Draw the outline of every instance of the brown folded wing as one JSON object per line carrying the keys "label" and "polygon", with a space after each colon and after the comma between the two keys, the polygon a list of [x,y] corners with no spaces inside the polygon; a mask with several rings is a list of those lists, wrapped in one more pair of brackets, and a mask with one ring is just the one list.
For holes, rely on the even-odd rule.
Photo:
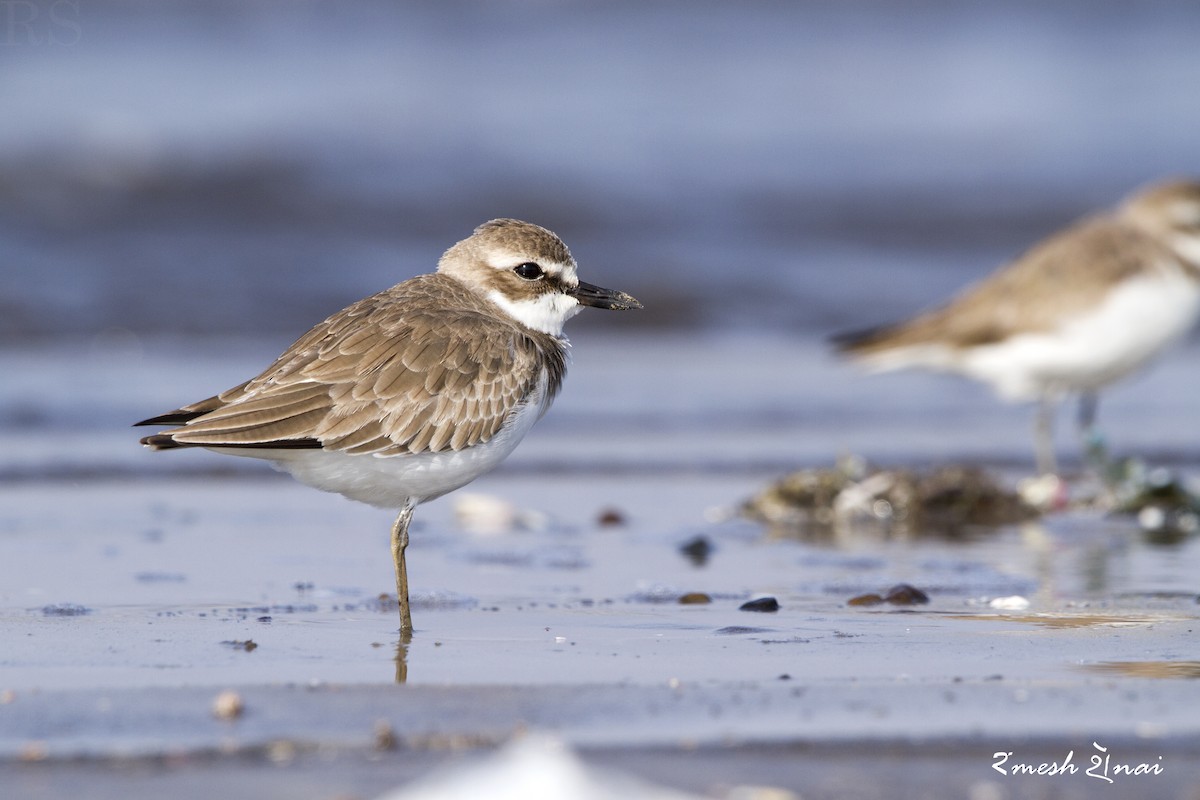
{"label": "brown folded wing", "polygon": [[1170,250],[1133,226],[1103,217],[1082,222],[1034,247],[1019,260],[972,287],[947,304],[903,323],[839,336],[834,341],[844,351],[864,354],[896,347],[936,342],[955,347],[967,347],[998,342],[1018,333],[1050,330],[1060,324],[1064,317],[1099,303],[1116,281],[1178,261]]}
{"label": "brown folded wing", "polygon": [[352,305],[309,331],[258,377],[217,396],[148,421],[152,424],[184,424],[147,439],[151,446],[314,447],[350,453],[398,454],[458,450],[489,440],[536,388],[544,369],[548,373],[547,400],[557,391],[565,370],[565,349],[558,339],[529,330],[508,319],[495,316],[495,310],[448,277],[435,275],[418,277]]}

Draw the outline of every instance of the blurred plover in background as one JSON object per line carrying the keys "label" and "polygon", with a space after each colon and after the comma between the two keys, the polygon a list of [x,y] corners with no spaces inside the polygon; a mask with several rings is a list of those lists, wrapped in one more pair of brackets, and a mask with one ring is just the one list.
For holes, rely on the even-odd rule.
{"label": "blurred plover in background", "polygon": [[1017,259],[944,305],[903,322],[833,337],[839,350],[876,372],[913,367],[956,373],[990,384],[1006,401],[1040,401],[1035,437],[1038,468],[1044,475],[1057,472],[1052,436],[1053,414],[1058,402],[1068,393],[1081,393],[1080,426],[1085,435],[1093,435],[1098,390],[1147,363],[1191,328],[1200,310],[1200,182],[1174,181],[1152,186],[1130,197],[1114,211],[1084,219],[1041,242]]}
{"label": "blurred plover in background", "polygon": [[412,632],[405,561],[409,525],[415,506],[459,488],[501,463],[548,408],[560,388],[567,366],[567,344],[562,325],[585,306],[621,310],[641,308],[632,296],[579,281],[575,262],[565,244],[552,232],[527,222],[499,219],[486,223],[444,253],[434,274],[420,275],[355,303],[323,321],[300,338],[260,375],[223,393],[136,424],[176,426],[140,440],[152,450],[201,447],[222,453],[269,460],[307,485],[377,506],[400,510],[391,532],[402,632]]}

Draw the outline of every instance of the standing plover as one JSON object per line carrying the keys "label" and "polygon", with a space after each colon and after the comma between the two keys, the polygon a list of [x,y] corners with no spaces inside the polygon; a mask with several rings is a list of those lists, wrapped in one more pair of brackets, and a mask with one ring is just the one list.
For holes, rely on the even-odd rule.
{"label": "standing plover", "polygon": [[917,367],[958,373],[990,384],[1003,399],[1040,401],[1036,432],[1038,468],[1046,474],[1055,472],[1052,427],[1054,409],[1064,393],[1082,393],[1080,424],[1087,433],[1094,426],[1097,390],[1137,369],[1188,331],[1200,311],[1200,182],[1176,181],[1152,186],[1130,197],[1116,210],[1080,221],[1038,244],[1013,263],[989,276],[945,305],[901,323],[833,338],[842,351],[877,371]]}
{"label": "standing plover", "polygon": [[221,453],[269,460],[307,485],[376,506],[399,509],[391,537],[402,632],[412,631],[405,562],[409,523],[416,505],[457,489],[501,463],[549,407],[565,376],[568,343],[561,329],[584,306],[620,310],[642,307],[632,296],[579,281],[576,263],[564,243],[553,232],[529,223],[500,218],[484,224],[444,253],[434,274],[420,275],[353,304],[309,330],[258,376],[221,394],[135,424],[176,426],[140,441],[153,450],[200,446]]}

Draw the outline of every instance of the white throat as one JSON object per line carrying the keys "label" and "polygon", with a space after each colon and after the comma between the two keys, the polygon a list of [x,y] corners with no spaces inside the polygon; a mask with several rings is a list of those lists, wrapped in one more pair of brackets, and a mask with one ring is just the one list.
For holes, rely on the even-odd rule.
{"label": "white throat", "polygon": [[1192,234],[1176,234],[1168,237],[1168,243],[1182,259],[1188,262],[1195,268],[1200,268],[1200,236]]}
{"label": "white throat", "polygon": [[577,300],[573,297],[557,292],[543,294],[533,299],[512,300],[500,292],[493,289],[488,295],[488,299],[500,306],[509,316],[529,328],[549,334],[556,337],[561,337],[564,323],[582,310]]}

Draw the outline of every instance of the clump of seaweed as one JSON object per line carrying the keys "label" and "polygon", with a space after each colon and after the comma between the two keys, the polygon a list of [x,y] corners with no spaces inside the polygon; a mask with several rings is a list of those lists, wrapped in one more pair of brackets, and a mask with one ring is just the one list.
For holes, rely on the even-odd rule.
{"label": "clump of seaweed", "polygon": [[869,530],[893,537],[935,536],[959,539],[976,529],[1016,524],[1037,518],[1041,512],[1015,491],[1005,487],[978,466],[948,465],[922,470],[907,468],[886,469],[870,467],[860,459],[841,459],[834,467],[798,470],[774,482],[741,506],[741,515],[765,523],[779,533],[807,538],[828,538],[847,531]]}
{"label": "clump of seaweed", "polygon": [[1166,544],[1178,542],[1200,529],[1200,497],[1169,469],[1162,467],[1149,467],[1141,460],[1127,459],[1110,466],[1107,478],[1112,513],[1134,516],[1139,525],[1152,540]]}

